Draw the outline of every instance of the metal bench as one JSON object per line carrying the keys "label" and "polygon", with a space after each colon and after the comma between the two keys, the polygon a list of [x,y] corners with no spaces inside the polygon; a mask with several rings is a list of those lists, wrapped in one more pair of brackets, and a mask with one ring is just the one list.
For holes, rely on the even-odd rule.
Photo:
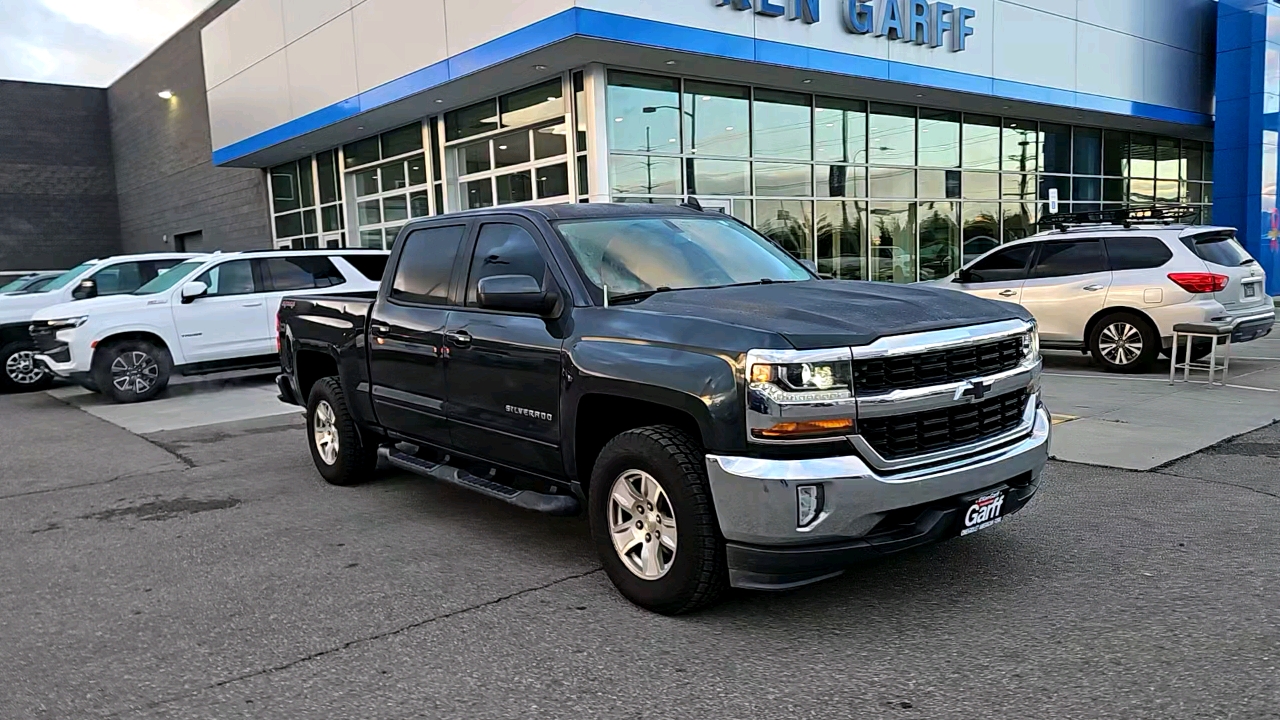
{"label": "metal bench", "polygon": [[[1178,382],[1191,382],[1190,377],[1191,370],[1206,371],[1209,376],[1208,384],[1211,388],[1215,384],[1225,386],[1228,378],[1233,333],[1235,329],[1235,323],[1182,323],[1174,326],[1173,344],[1171,349],[1170,384]],[[1213,343],[1207,362],[1197,362],[1192,360],[1192,349],[1196,339],[1206,339]],[[1185,341],[1186,350],[1183,361],[1179,362],[1178,357],[1180,340]],[[1183,370],[1182,381],[1176,379],[1177,370]],[[1225,337],[1225,342],[1220,354],[1219,345]],[[1215,379],[1220,372],[1221,380],[1215,383]]]}

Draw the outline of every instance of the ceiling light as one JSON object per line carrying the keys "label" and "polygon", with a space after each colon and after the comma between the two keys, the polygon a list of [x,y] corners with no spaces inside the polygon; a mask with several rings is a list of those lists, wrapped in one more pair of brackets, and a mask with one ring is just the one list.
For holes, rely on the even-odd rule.
{"label": "ceiling light", "polygon": [[667,60],[665,64],[669,66],[676,65],[678,61],[672,60]]}
{"label": "ceiling light", "polygon": [[726,131],[733,131],[735,127],[731,126],[727,126],[729,127],[726,127]]}
{"label": "ceiling light", "polygon": [[534,69],[538,71],[544,71],[548,69],[547,65],[537,64],[533,66],[533,70]]}
{"label": "ceiling light", "polygon": [[501,145],[497,147],[500,150],[507,150],[509,146],[505,145]]}
{"label": "ceiling light", "polygon": [[811,84],[814,80],[807,78],[801,81],[805,84]]}
{"label": "ceiling light", "polygon": [[435,98],[435,103],[440,104],[444,102],[443,99],[441,99],[437,98],[436,100]]}
{"label": "ceiling light", "polygon": [[614,122],[618,123],[623,122],[623,118],[619,117],[614,118]]}
{"label": "ceiling light", "polygon": [[158,92],[158,96],[162,99],[167,100],[171,99],[174,95],[172,91],[168,89],[165,89]]}
{"label": "ceiling light", "polygon": [[923,98],[924,96],[924,94],[916,94],[916,98]]}

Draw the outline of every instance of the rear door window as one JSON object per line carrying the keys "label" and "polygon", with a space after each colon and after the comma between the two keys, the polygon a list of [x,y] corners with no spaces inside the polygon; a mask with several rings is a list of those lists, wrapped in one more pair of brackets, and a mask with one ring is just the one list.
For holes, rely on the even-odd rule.
{"label": "rear door window", "polygon": [[327,257],[319,256],[303,256],[301,257],[284,257],[268,258],[263,261],[268,291],[293,291],[332,287],[345,282],[342,275]]}
{"label": "rear door window", "polygon": [[1237,267],[1251,263],[1253,259],[1239,243],[1233,233],[1213,233],[1213,234],[1185,237],[1183,241],[1198,257],[1207,262],[1228,267]]}
{"label": "rear door window", "polygon": [[451,225],[413,231],[404,242],[393,280],[390,298],[395,301],[435,305],[447,304],[454,265],[466,231],[466,225]]}
{"label": "rear door window", "polygon": [[982,259],[969,268],[968,279],[970,283],[1010,282],[1026,279],[1027,267],[1035,249],[1035,245],[1028,243],[1000,250]]}
{"label": "rear door window", "polygon": [[1114,271],[1149,269],[1161,267],[1173,258],[1173,252],[1159,238],[1143,237],[1117,237],[1105,239],[1109,268]]}
{"label": "rear door window", "polygon": [[1042,243],[1039,257],[1030,275],[1032,279],[1078,276],[1106,271],[1106,261],[1101,241],[1095,240],[1061,241]]}

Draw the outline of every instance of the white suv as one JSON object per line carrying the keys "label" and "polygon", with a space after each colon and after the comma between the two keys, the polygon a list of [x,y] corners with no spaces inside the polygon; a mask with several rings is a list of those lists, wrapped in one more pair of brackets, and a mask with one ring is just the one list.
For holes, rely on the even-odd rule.
{"label": "white suv", "polygon": [[154,253],[118,256],[88,261],[61,274],[36,292],[0,295],[0,391],[31,391],[45,388],[52,382],[52,375],[34,359],[36,347],[28,331],[33,313],[47,307],[108,296],[132,293],[168,269],[196,255],[187,253]]}
{"label": "white suv", "polygon": [[45,308],[30,318],[31,334],[40,349],[35,359],[53,372],[123,403],[152,399],[166,387],[172,373],[191,375],[238,369],[275,367],[278,363],[275,318],[282,296],[318,294],[338,289],[345,294],[377,291],[388,256],[387,252],[352,250],[294,251],[280,250],[194,256],[131,294]]}
{"label": "white suv", "polygon": [[[1174,325],[1181,323],[1234,323],[1233,342],[1246,342],[1269,334],[1275,321],[1275,306],[1265,290],[1265,272],[1237,241],[1234,228],[1133,223],[1126,225],[1067,226],[1001,246],[977,259],[951,277],[935,284],[984,297],[1020,304],[1036,316],[1042,348],[1087,350],[1104,369],[1117,372],[1139,372],[1150,369],[1159,353],[1169,354]],[[1203,357],[1211,348],[1211,342],[1194,348],[1193,354]]]}

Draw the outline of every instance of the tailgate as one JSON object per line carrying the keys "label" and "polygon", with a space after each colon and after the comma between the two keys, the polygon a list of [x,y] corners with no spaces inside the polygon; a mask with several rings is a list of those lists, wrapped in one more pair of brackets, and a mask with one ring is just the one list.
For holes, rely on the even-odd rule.
{"label": "tailgate", "polygon": [[1265,274],[1261,267],[1238,242],[1233,231],[1219,229],[1184,236],[1183,241],[1205,263],[1208,271],[1227,276],[1229,280],[1224,290],[1214,294],[1215,299],[1232,315],[1239,315],[1250,310],[1270,307],[1265,290]]}

